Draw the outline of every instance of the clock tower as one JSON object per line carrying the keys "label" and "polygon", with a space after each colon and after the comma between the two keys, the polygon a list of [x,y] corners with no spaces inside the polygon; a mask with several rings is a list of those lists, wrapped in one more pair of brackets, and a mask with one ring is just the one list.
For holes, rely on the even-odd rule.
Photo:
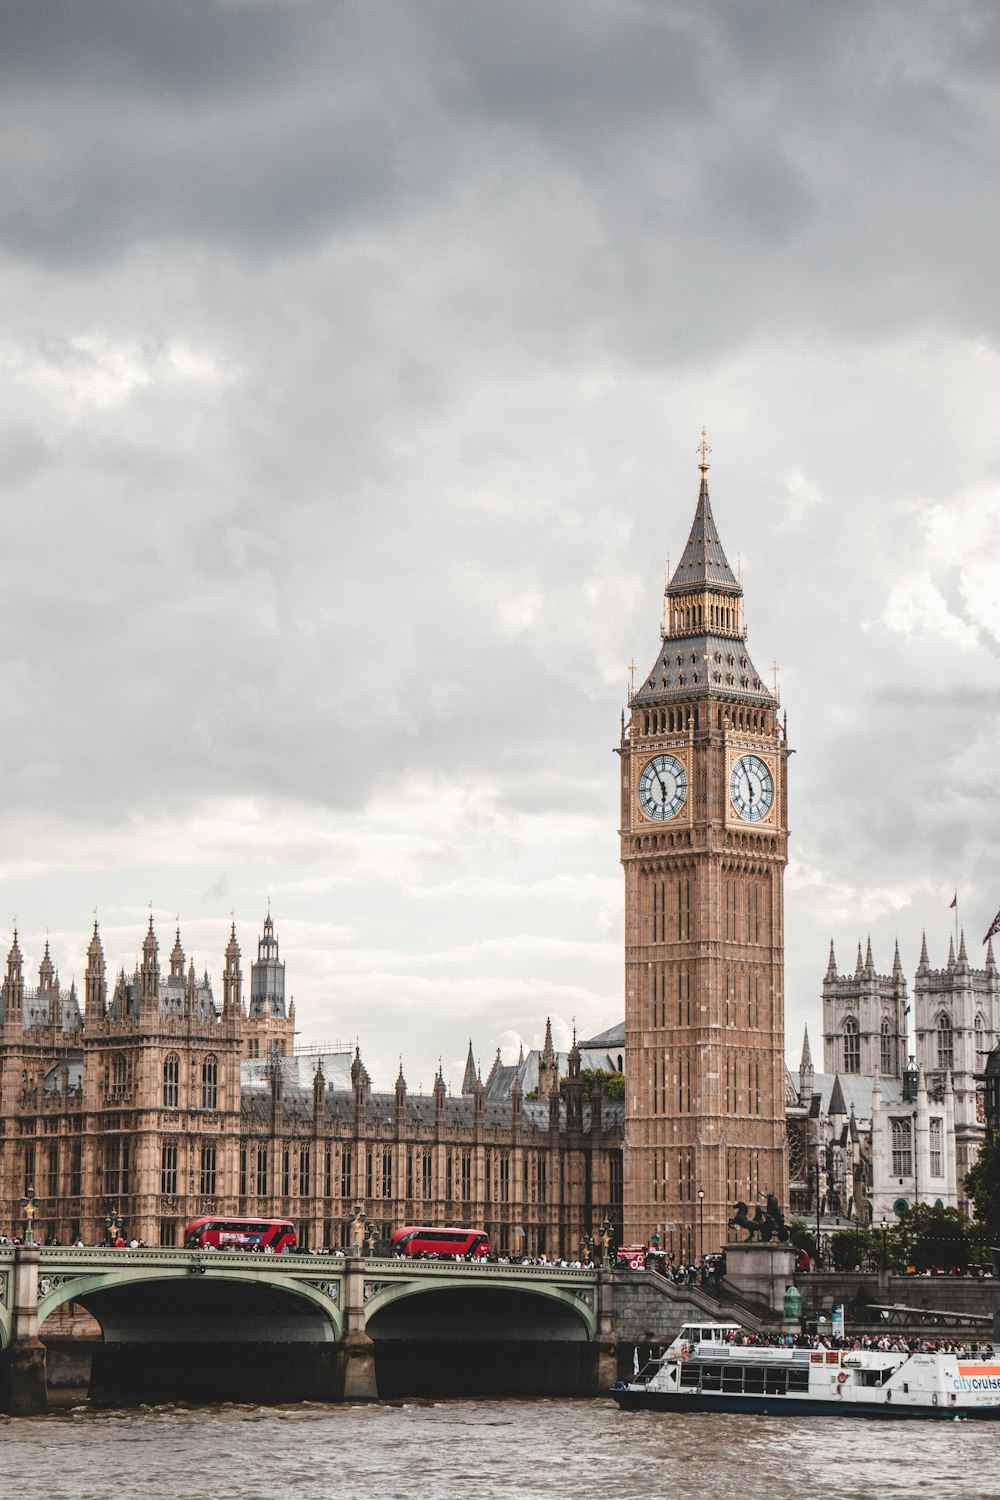
{"label": "clock tower", "polygon": [[625,1067],[624,1240],[642,1244],[657,1230],[664,1246],[686,1262],[725,1243],[727,1219],[740,1199],[752,1208],[772,1191],[786,1208],[783,976],[783,876],[787,861],[786,736],[778,715],[778,696],[764,685],[748,654],[741,585],[728,564],[713,518],[708,492],[708,446],[702,435],[699,498],[686,548],[667,586],[660,650],[650,673],[631,694],[621,742],[621,856],[625,872]]}

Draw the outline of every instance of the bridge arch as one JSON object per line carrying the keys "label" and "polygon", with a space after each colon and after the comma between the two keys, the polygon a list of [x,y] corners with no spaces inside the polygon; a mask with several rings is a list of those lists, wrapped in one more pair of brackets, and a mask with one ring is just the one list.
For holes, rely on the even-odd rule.
{"label": "bridge arch", "polygon": [[539,1281],[496,1281],[493,1277],[465,1278],[459,1284],[422,1275],[419,1280],[396,1279],[387,1284],[368,1283],[365,1302],[366,1330],[371,1337],[386,1336],[389,1329],[405,1326],[426,1330],[424,1337],[479,1338],[533,1341],[556,1337],[573,1342],[588,1342],[596,1336],[595,1293],[590,1289],[576,1290]]}
{"label": "bridge arch", "polygon": [[335,1278],[271,1276],[220,1265],[217,1272],[206,1263],[190,1266],[127,1266],[95,1270],[78,1275],[40,1274],[38,1312],[40,1323],[69,1300],[85,1308],[100,1324],[106,1343],[191,1342],[259,1342],[332,1343],[341,1339],[343,1323],[339,1282]]}

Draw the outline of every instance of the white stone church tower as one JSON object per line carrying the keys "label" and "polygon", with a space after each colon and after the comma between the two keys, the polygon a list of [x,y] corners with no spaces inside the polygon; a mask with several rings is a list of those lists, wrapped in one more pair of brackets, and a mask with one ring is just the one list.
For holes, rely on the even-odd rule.
{"label": "white stone church tower", "polygon": [[956,1162],[960,1200],[965,1204],[964,1177],[975,1162],[986,1133],[981,1091],[977,1093],[975,1075],[983,1073],[987,1056],[1000,1039],[1000,980],[991,943],[987,947],[985,968],[977,971],[969,965],[963,931],[956,958],[954,943],[950,941],[947,965],[942,969],[931,969],[924,939],[914,985],[915,1056],[929,1095],[944,1091],[949,1081],[954,1098]]}

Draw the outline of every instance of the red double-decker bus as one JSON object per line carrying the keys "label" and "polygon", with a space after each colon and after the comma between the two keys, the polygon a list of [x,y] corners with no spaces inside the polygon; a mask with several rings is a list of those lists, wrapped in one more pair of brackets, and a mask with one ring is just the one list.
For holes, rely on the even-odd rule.
{"label": "red double-decker bus", "polygon": [[434,1227],[406,1226],[394,1231],[390,1238],[390,1249],[392,1254],[410,1257],[422,1256],[459,1256],[465,1258],[480,1259],[489,1255],[491,1249],[488,1236],[484,1231],[449,1227]]}
{"label": "red double-decker bus", "polygon": [[274,1219],[203,1216],[189,1222],[185,1230],[184,1247],[190,1249],[204,1249],[210,1247],[221,1250],[268,1251],[279,1253],[285,1250],[294,1251],[297,1243],[295,1228],[290,1221]]}

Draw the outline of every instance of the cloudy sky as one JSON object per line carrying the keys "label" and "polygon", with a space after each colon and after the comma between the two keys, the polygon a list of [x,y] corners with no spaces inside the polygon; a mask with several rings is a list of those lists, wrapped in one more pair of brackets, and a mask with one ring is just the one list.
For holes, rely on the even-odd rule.
{"label": "cloudy sky", "polygon": [[248,958],[270,898],[305,1044],[360,1038],[374,1081],[429,1086],[439,1055],[456,1083],[470,1034],[481,1058],[540,1043],[547,1013],[559,1034],[599,1030],[622,1015],[622,880],[618,862],[616,744],[631,658],[644,673],[656,655],[664,562],[683,547],[697,493],[697,436],[709,429],[713,507],[730,560],[743,566],[751,653],[762,672],[776,661],[794,749],[786,909],[789,1054],[819,1025],[819,988],[832,935],[843,968],[869,931],[882,970],[896,934],[911,978],[925,927],[933,961],[945,961],[954,889],[975,950],[999,904],[1000,396],[1000,12],[993,3],[541,0],[492,6],[412,0],[4,0],[0,8],[0,705],[0,882],[32,967],[49,933],[64,982],[80,974],[94,906],[112,966],[133,964],[151,901],[164,948],[178,914],[186,950],[217,976],[231,909]]}

